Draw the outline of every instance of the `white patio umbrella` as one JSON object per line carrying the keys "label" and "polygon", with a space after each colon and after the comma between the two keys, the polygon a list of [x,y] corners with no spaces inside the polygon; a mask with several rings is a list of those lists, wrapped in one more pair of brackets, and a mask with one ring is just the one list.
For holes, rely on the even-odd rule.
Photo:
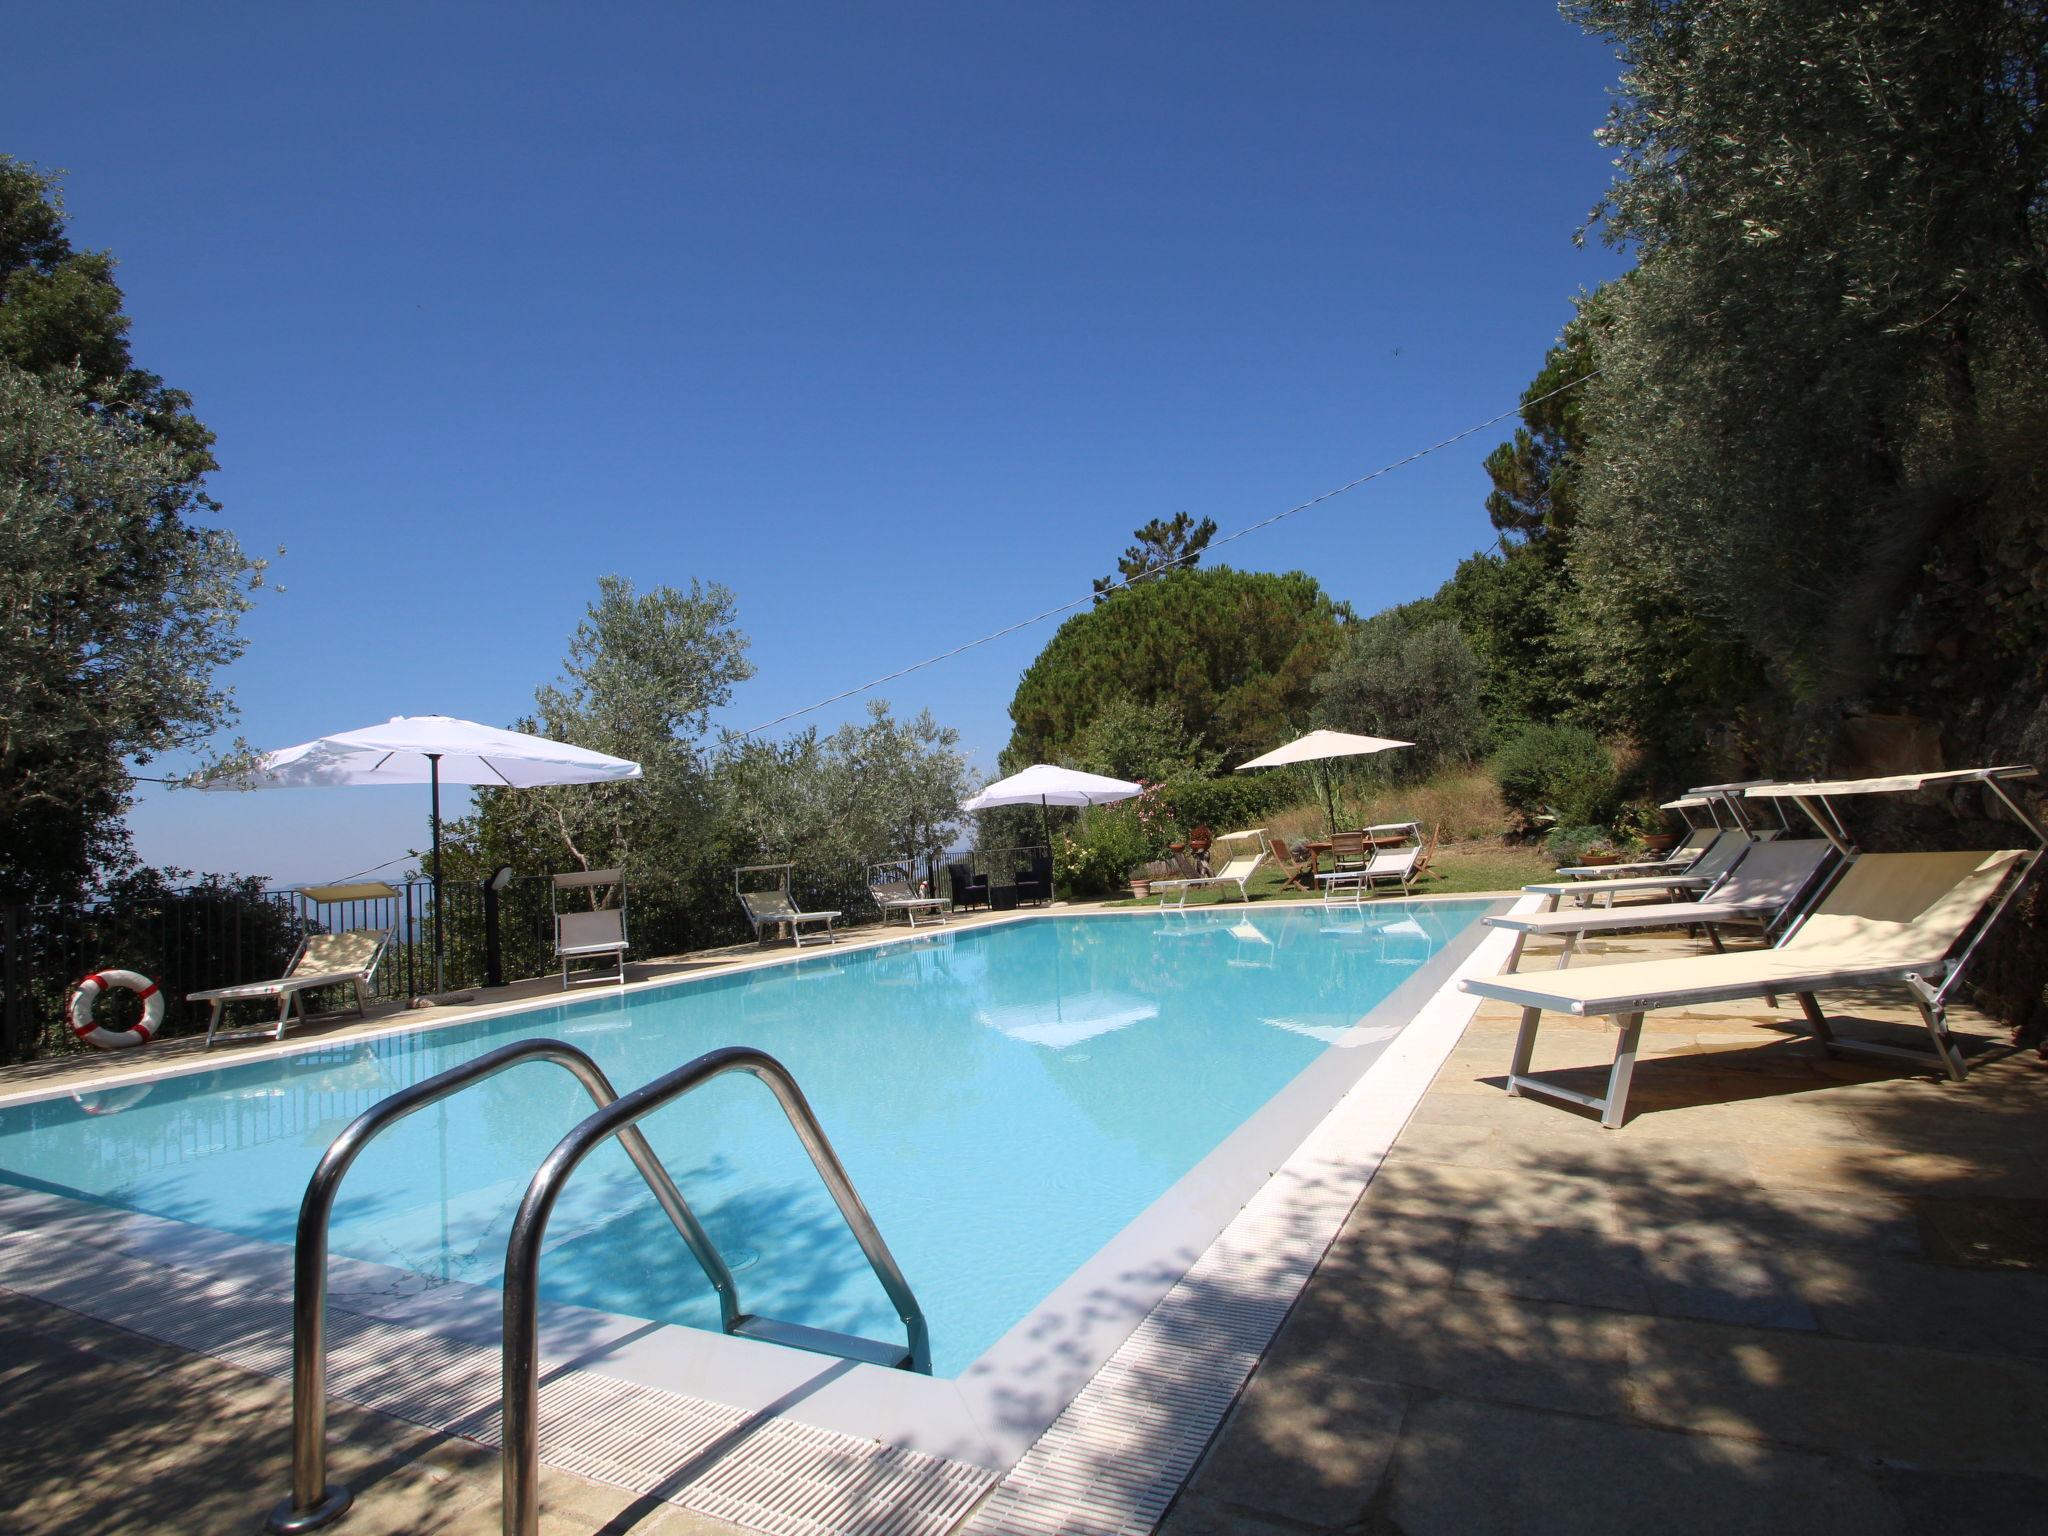
{"label": "white patio umbrella", "polygon": [[[1236,771],[1303,764],[1347,756],[1370,755],[1389,750],[1414,746],[1411,742],[1373,736],[1318,729],[1238,766]],[[1329,773],[1325,770],[1322,777],[1330,826],[1334,829],[1334,795]]]}
{"label": "white patio umbrella", "polygon": [[443,983],[443,941],[440,914],[440,784],[520,788],[630,780],[643,776],[640,764],[535,735],[505,730],[443,715],[395,716],[386,723],[337,734],[263,754],[247,772],[221,776],[198,787],[213,791],[404,784],[431,786],[433,873],[436,909],[434,940],[436,989]]}
{"label": "white patio umbrella", "polygon": [[1014,775],[987,785],[962,805],[964,810],[975,811],[1001,806],[1041,804],[1043,832],[1049,845],[1049,805],[1056,804],[1076,807],[1110,803],[1141,794],[1144,786],[1136,783],[1041,763],[1032,765]]}

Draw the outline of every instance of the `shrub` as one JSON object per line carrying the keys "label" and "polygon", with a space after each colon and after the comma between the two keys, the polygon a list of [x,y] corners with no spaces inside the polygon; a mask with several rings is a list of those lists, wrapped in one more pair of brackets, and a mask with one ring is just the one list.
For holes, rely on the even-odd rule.
{"label": "shrub", "polygon": [[1632,843],[1640,843],[1643,839],[1671,834],[1673,826],[1671,813],[1664,811],[1656,801],[1638,798],[1622,805],[1612,818],[1612,825],[1616,834]]}
{"label": "shrub", "polygon": [[1505,803],[1532,824],[1547,821],[1566,826],[1583,826],[1604,821],[1614,809],[1619,784],[1610,755],[1595,735],[1581,728],[1558,725],[1528,725],[1508,738],[1495,759],[1494,770]]}
{"label": "shrub", "polygon": [[1545,840],[1545,851],[1560,867],[1580,865],[1588,854],[1601,854],[1619,851],[1615,840],[1606,829],[1598,826],[1586,825],[1556,828]]}
{"label": "shrub", "polygon": [[1158,793],[1172,812],[1172,820],[1182,832],[1204,824],[1219,833],[1257,824],[1268,812],[1286,805],[1298,792],[1299,786],[1286,774],[1256,773],[1248,775],[1179,778],[1169,781]]}
{"label": "shrub", "polygon": [[1100,895],[1119,890],[1132,872],[1160,851],[1144,829],[1135,806],[1100,807],[1090,812],[1076,831],[1056,836],[1053,851],[1055,873],[1061,893],[1071,898]]}

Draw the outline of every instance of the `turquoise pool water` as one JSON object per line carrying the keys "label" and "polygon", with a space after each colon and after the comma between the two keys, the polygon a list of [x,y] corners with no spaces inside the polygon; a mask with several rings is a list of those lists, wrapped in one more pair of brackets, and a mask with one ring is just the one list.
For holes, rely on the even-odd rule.
{"label": "turquoise pool water", "polygon": [[[308,1175],[327,1144],[356,1115],[390,1092],[514,1039],[555,1035],[588,1050],[622,1092],[720,1044],[754,1044],[781,1059],[799,1080],[930,1319],[936,1375],[956,1375],[1325,1050],[1382,1051],[1389,1035],[1332,1044],[1483,910],[1485,903],[1437,903],[1326,910],[1318,906],[1040,920],[970,929],[630,994],[594,995],[505,1017],[313,1049],[292,1056],[0,1110],[0,1181],[288,1245]],[[497,1284],[511,1215],[531,1170],[590,1104],[559,1068],[530,1063],[407,1119],[371,1146],[350,1174],[335,1216],[333,1251],[442,1283]],[[649,1118],[645,1130],[736,1272],[746,1310],[881,1339],[900,1338],[900,1326],[765,1087],[733,1076]],[[701,1275],[615,1144],[586,1162],[556,1212],[542,1277],[547,1297],[641,1318],[716,1328],[717,1309]]]}

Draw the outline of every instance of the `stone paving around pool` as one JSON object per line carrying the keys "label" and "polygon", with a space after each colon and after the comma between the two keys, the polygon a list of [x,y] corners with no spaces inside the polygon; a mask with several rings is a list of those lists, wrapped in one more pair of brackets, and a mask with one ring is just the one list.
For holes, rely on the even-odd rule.
{"label": "stone paving around pool", "polygon": [[[1489,1004],[1467,1029],[1164,1523],[1168,1536],[1337,1530],[1410,1536],[1513,1532],[2048,1532],[2048,1155],[2048,1067],[1965,1009],[1954,1020],[1973,1058],[1969,1081],[1950,1085],[1907,1067],[1829,1060],[1759,1003],[1650,1016],[1626,1128],[1604,1132],[1583,1112],[1501,1091],[1516,1016]],[[0,1290],[0,1531],[249,1532],[287,1487],[287,1385]],[[486,1448],[337,1403],[334,1460],[359,1490],[343,1533],[496,1532],[498,1459]],[[542,1530],[554,1534],[730,1530],[648,1497],[549,1473]],[[1536,1070],[1602,1076],[1613,1040],[1608,1025],[1551,1019],[1539,1041]],[[1887,999],[1836,999],[1846,1029],[1912,1035],[1911,1009]],[[1582,963],[1693,951],[1687,940],[1611,943]],[[77,1071],[0,1074],[0,1092]]]}
{"label": "stone paving around pool", "polygon": [[[1565,1532],[2048,1532],[2048,1069],[2037,1054],[2004,1048],[2005,1031],[1963,1009],[1952,1020],[1972,1048],[1969,1080],[1953,1085],[1907,1067],[1829,1060],[1759,1003],[1650,1016],[1625,1128],[1604,1132],[1588,1113],[1502,1091],[1518,1013],[1489,1003],[1467,1029],[1165,1523],[1166,1536],[1337,1530],[1417,1536]],[[1587,1069],[1577,1087],[1597,1092],[1614,1042],[1606,1022],[1545,1019],[1536,1070]],[[1903,999],[1834,998],[1844,1028],[1911,1044],[1926,1035]],[[1692,951],[1683,940],[1604,945],[1615,960]]]}

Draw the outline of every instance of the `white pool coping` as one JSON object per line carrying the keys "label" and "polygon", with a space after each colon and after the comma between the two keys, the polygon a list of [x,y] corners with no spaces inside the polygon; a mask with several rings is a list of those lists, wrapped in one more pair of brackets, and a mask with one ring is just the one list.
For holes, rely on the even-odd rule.
{"label": "white pool coping", "polygon": [[[1392,1036],[1361,1074],[1338,1049],[1329,1049],[956,1379],[933,1378],[832,1360],[747,1340],[553,1304],[543,1306],[543,1347],[553,1399],[596,1381],[599,1424],[650,1414],[724,1426],[773,1424],[813,1438],[827,1458],[895,1457],[903,1516],[950,1522],[1000,1477],[973,1531],[1043,1529],[1048,1499],[1082,1498],[1074,1513],[1088,1529],[1149,1529],[1176,1490],[1481,1000],[1459,992],[1458,978],[1497,973],[1513,935],[1474,924],[1337,1041],[1355,1048]],[[0,1191],[0,1281],[94,1316],[95,1296],[72,1285],[64,1250],[82,1248],[108,1262],[171,1268],[190,1282],[230,1276],[243,1302],[289,1298],[290,1250],[50,1195]],[[458,1375],[486,1357],[492,1402],[502,1293],[457,1283],[430,1289],[399,1271],[337,1259],[330,1290],[342,1327],[378,1335],[372,1358],[389,1357],[394,1330]],[[365,1382],[362,1400],[443,1429],[491,1438],[470,1392],[457,1414]],[[691,1498],[696,1483],[662,1497],[765,1529],[820,1528],[815,1500],[787,1511]],[[95,1082],[90,1092],[344,1043],[299,1040]],[[558,1006],[545,998],[348,1034],[345,1043]],[[579,1451],[570,1434],[547,1459],[625,1487],[658,1488]],[[694,975],[629,983],[629,990],[672,986],[820,957],[809,950]],[[1083,913],[1052,909],[1000,919],[1157,917],[1155,908]],[[942,939],[945,929],[841,946],[842,952]],[[288,1360],[245,1346],[238,1359],[257,1368],[288,1371]],[[744,1438],[715,1469],[731,1476],[752,1460]],[[0,1098],[0,1105],[69,1094],[69,1086]],[[844,1510],[823,1528],[865,1528]],[[1303,1139],[1304,1112],[1329,1101]],[[1379,906],[1482,900],[1445,896]],[[1274,1170],[1245,1184],[1249,1166]]]}

